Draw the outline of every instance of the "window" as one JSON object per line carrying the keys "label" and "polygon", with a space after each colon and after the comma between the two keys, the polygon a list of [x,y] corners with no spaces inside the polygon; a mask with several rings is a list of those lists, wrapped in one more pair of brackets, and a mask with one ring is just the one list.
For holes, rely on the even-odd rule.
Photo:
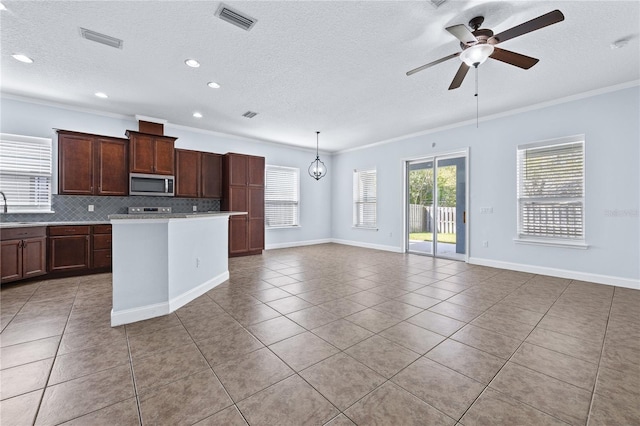
{"label": "window", "polygon": [[355,227],[368,228],[376,228],[377,224],[377,216],[376,212],[377,208],[376,189],[376,169],[370,170],[354,170],[353,181],[354,207],[353,214],[353,223]]}
{"label": "window", "polygon": [[517,151],[518,199],[518,239],[541,239],[580,243],[584,241],[584,136],[579,136],[548,142],[519,146]]}
{"label": "window", "polygon": [[7,197],[8,213],[45,212],[51,212],[52,145],[51,139],[5,134],[0,134],[0,189]]}
{"label": "window", "polygon": [[295,168],[267,165],[265,172],[266,176],[265,193],[265,224],[267,228],[295,226],[299,226],[299,169]]}

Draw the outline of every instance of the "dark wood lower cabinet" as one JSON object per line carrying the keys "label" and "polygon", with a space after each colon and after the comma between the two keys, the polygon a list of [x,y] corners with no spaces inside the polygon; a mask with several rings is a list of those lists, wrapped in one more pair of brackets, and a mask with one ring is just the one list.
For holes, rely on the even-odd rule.
{"label": "dark wood lower cabinet", "polygon": [[54,272],[89,269],[90,263],[90,252],[89,235],[76,235],[72,236],[49,237],[49,271]]}
{"label": "dark wood lower cabinet", "polygon": [[22,278],[27,278],[44,275],[47,272],[46,267],[46,237],[37,238],[32,238],[23,240],[23,273]]}
{"label": "dark wood lower cabinet", "polygon": [[112,267],[112,242],[111,225],[94,225],[92,228],[92,239],[93,247],[92,268],[99,269]]}
{"label": "dark wood lower cabinet", "polygon": [[2,231],[2,237],[0,257],[0,282],[4,283],[46,274],[46,227],[34,227],[32,228],[16,228],[6,229]]}
{"label": "dark wood lower cabinet", "polygon": [[2,283],[17,280],[22,278],[22,247],[21,249],[22,240],[1,241],[0,270],[1,279]]}
{"label": "dark wood lower cabinet", "polygon": [[235,255],[246,254],[249,249],[248,224],[247,215],[240,215],[236,216],[231,216],[229,220],[229,253],[231,256]]}
{"label": "dark wood lower cabinet", "polygon": [[1,243],[0,260],[0,273],[1,283],[5,283],[49,274],[54,277],[87,274],[109,270],[112,266],[112,245],[111,224],[97,225],[33,227],[3,228],[0,234]]}

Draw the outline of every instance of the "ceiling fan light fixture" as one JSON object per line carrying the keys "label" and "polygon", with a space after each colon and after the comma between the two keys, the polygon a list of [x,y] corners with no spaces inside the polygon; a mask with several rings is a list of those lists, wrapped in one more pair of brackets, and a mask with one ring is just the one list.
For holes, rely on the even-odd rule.
{"label": "ceiling fan light fixture", "polygon": [[460,54],[460,58],[463,62],[469,66],[476,66],[480,65],[486,61],[488,57],[492,54],[494,50],[494,46],[490,44],[477,44],[467,48]]}

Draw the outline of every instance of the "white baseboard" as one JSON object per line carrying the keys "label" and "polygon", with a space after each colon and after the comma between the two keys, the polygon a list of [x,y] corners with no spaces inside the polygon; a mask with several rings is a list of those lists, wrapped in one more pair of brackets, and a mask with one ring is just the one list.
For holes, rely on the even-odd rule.
{"label": "white baseboard", "polygon": [[347,245],[393,252],[400,253],[405,252],[401,248],[393,246],[374,244],[348,240],[330,238],[325,239],[311,240],[290,242],[284,243],[268,244],[265,246],[265,250],[285,248],[305,246],[332,243]]}
{"label": "white baseboard", "polygon": [[155,304],[117,311],[111,310],[111,326],[113,327],[153,318],[169,314],[170,313],[169,302],[164,302]]}
{"label": "white baseboard", "polygon": [[628,278],[590,273],[585,272],[538,266],[500,261],[489,259],[470,257],[467,263],[478,265],[498,268],[551,276],[596,283],[616,286],[634,289],[640,289],[640,280]]}
{"label": "white baseboard", "polygon": [[265,244],[265,250],[276,249],[295,247],[314,245],[321,244],[325,244],[333,241],[330,239],[317,239],[319,240],[314,240],[298,241],[281,243],[269,244]]}
{"label": "white baseboard", "polygon": [[367,248],[398,253],[403,253],[404,251],[401,247],[383,245],[368,243],[357,241],[337,239],[331,239],[330,243],[331,242],[339,244],[354,246],[358,247]]}
{"label": "white baseboard", "polygon": [[220,284],[229,279],[229,272],[228,270],[217,276],[212,278],[200,285],[169,300],[169,304],[170,312],[173,312],[183,306],[219,285]]}
{"label": "white baseboard", "polygon": [[131,323],[166,315],[176,310],[227,280],[229,279],[229,272],[226,271],[192,289],[173,298],[166,302],[117,311],[111,311],[111,325],[112,327]]}

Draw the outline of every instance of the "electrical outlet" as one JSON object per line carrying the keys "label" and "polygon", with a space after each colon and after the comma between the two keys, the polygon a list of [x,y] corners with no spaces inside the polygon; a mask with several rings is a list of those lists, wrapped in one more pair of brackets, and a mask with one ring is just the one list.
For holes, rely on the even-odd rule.
{"label": "electrical outlet", "polygon": [[392,237],[393,235],[393,233],[391,232],[389,232],[389,237]]}
{"label": "electrical outlet", "polygon": [[198,258],[196,258],[196,268],[199,268],[200,263],[200,259]]}
{"label": "electrical outlet", "polygon": [[491,207],[484,207],[480,209],[481,214],[492,214],[493,212],[493,208]]}
{"label": "electrical outlet", "polygon": [[192,207],[192,211],[195,212],[197,212],[197,205],[193,205]]}
{"label": "electrical outlet", "polygon": [[88,205],[88,210],[89,212],[93,212],[95,211],[94,209],[94,205]]}
{"label": "electrical outlet", "polygon": [[483,247],[487,248],[489,245],[488,241],[483,241],[482,243]]}

